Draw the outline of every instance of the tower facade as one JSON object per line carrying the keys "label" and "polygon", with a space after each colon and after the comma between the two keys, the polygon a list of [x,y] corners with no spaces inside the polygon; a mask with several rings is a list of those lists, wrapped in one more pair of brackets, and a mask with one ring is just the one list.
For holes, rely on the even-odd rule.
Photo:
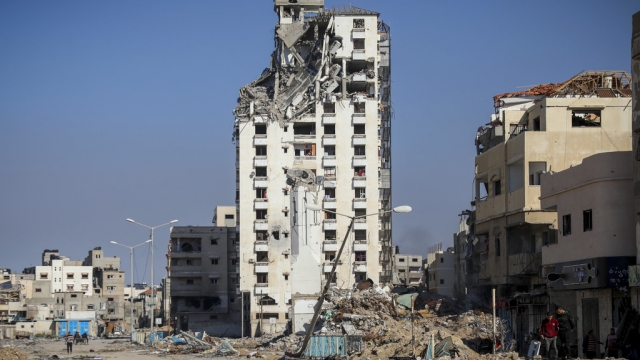
{"label": "tower facade", "polygon": [[[322,283],[329,281],[339,288],[350,288],[358,281],[370,279],[377,283],[389,283],[391,279],[391,214],[375,215],[391,208],[391,177],[390,38],[389,27],[380,20],[378,13],[350,6],[325,10],[323,0],[299,0],[295,3],[285,0],[274,0],[274,8],[279,20],[275,30],[275,46],[269,65],[255,81],[242,88],[235,111],[236,177],[236,196],[240,245],[240,287],[248,326],[245,335],[284,330],[292,312],[292,297],[318,294]],[[328,278],[336,254],[351,221],[348,216],[373,214],[355,223],[333,279]],[[296,186],[289,171],[310,177],[303,196],[296,195]],[[310,214],[299,202],[302,198],[329,211]],[[292,281],[301,276],[306,283],[303,294]],[[311,261],[306,268],[299,264],[305,251]],[[310,275],[292,274],[303,270]],[[298,232],[304,226],[304,237]]]}

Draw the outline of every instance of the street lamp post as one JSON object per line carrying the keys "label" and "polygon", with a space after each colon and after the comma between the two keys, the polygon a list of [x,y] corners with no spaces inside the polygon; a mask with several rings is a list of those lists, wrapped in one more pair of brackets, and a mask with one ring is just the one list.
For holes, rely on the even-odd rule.
{"label": "street lamp post", "polygon": [[133,262],[134,264],[133,250],[137,247],[145,244],[151,242],[151,240],[148,240],[140,244],[134,246],[130,246],[118,243],[114,241],[110,241],[110,243],[128,248],[130,251],[130,272],[131,290],[129,299],[131,304],[130,315],[130,332],[133,333],[134,326],[133,317],[133,301],[134,279],[134,267]]}
{"label": "street lamp post", "polygon": [[306,208],[313,211],[323,211],[346,217],[351,219],[344,238],[339,250],[333,263],[332,269],[323,289],[322,293],[318,299],[315,312],[301,346],[295,353],[287,353],[287,355],[295,357],[301,357],[304,353],[307,347],[314,329],[324,301],[325,296],[329,289],[331,281],[335,275],[337,265],[346,243],[350,232],[356,219],[393,212],[402,213],[408,213],[413,209],[409,206],[398,206],[391,210],[376,213],[357,216],[352,216],[335,212],[331,210],[325,209],[318,205],[312,204],[307,204]]}
{"label": "street lamp post", "polygon": [[151,270],[150,277],[151,285],[152,305],[150,311],[151,327],[150,325],[151,334],[154,334],[154,311],[156,296],[154,285],[154,244],[153,239],[154,229],[160,227],[178,222],[178,220],[173,220],[167,223],[155,226],[150,226],[134,221],[133,219],[127,218],[126,221],[148,228],[150,231],[151,253]]}

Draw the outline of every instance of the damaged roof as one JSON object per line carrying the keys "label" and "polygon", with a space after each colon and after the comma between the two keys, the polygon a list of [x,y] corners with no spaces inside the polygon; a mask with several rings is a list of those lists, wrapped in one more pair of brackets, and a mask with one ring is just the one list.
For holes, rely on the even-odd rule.
{"label": "damaged roof", "polygon": [[624,71],[585,71],[562,83],[553,83],[537,85],[527,90],[516,92],[510,92],[493,96],[495,107],[499,107],[501,99],[531,96],[556,97],[573,96],[618,97],[631,97],[631,76]]}
{"label": "damaged roof", "polygon": [[321,12],[325,13],[329,13],[335,15],[372,15],[379,16],[380,13],[364,9],[349,5],[343,6],[337,6],[331,9],[325,9]]}

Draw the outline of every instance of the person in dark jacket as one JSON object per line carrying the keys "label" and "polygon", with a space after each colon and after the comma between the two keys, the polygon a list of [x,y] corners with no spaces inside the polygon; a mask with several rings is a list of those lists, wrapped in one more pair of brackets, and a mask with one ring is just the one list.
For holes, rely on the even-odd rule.
{"label": "person in dark jacket", "polygon": [[556,310],[556,320],[558,321],[559,327],[558,337],[557,344],[560,351],[562,349],[561,356],[565,358],[570,358],[570,346],[568,337],[569,333],[575,329],[575,323],[574,319],[570,316],[568,312],[559,305]]}
{"label": "person in dark jacket", "polygon": [[[558,321],[553,318],[553,314],[549,312],[544,320],[542,321],[540,329],[540,335],[546,350],[546,356],[550,359],[555,360],[558,356],[558,352],[557,348],[556,343],[559,327]],[[551,352],[554,352],[552,357]]]}
{"label": "person in dark jacket", "polygon": [[625,347],[630,351],[630,360],[640,360],[640,333],[635,325],[631,325],[629,333],[627,334],[627,338],[625,343]]}

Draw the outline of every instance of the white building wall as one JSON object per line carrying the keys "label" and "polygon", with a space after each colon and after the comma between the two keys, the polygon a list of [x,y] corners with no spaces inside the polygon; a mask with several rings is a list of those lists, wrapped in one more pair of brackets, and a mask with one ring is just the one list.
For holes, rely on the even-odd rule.
{"label": "white building wall", "polygon": [[[85,296],[93,296],[93,286],[92,281],[93,275],[93,268],[90,266],[64,266],[65,260],[53,260],[51,266],[36,266],[36,280],[50,280],[52,292],[83,291]],[[42,279],[42,274],[47,274],[47,279]],[[68,280],[68,274],[73,274],[73,278]],[[69,289],[68,285],[73,286],[73,289]],[[83,280],[83,274],[86,274],[85,278]]]}

